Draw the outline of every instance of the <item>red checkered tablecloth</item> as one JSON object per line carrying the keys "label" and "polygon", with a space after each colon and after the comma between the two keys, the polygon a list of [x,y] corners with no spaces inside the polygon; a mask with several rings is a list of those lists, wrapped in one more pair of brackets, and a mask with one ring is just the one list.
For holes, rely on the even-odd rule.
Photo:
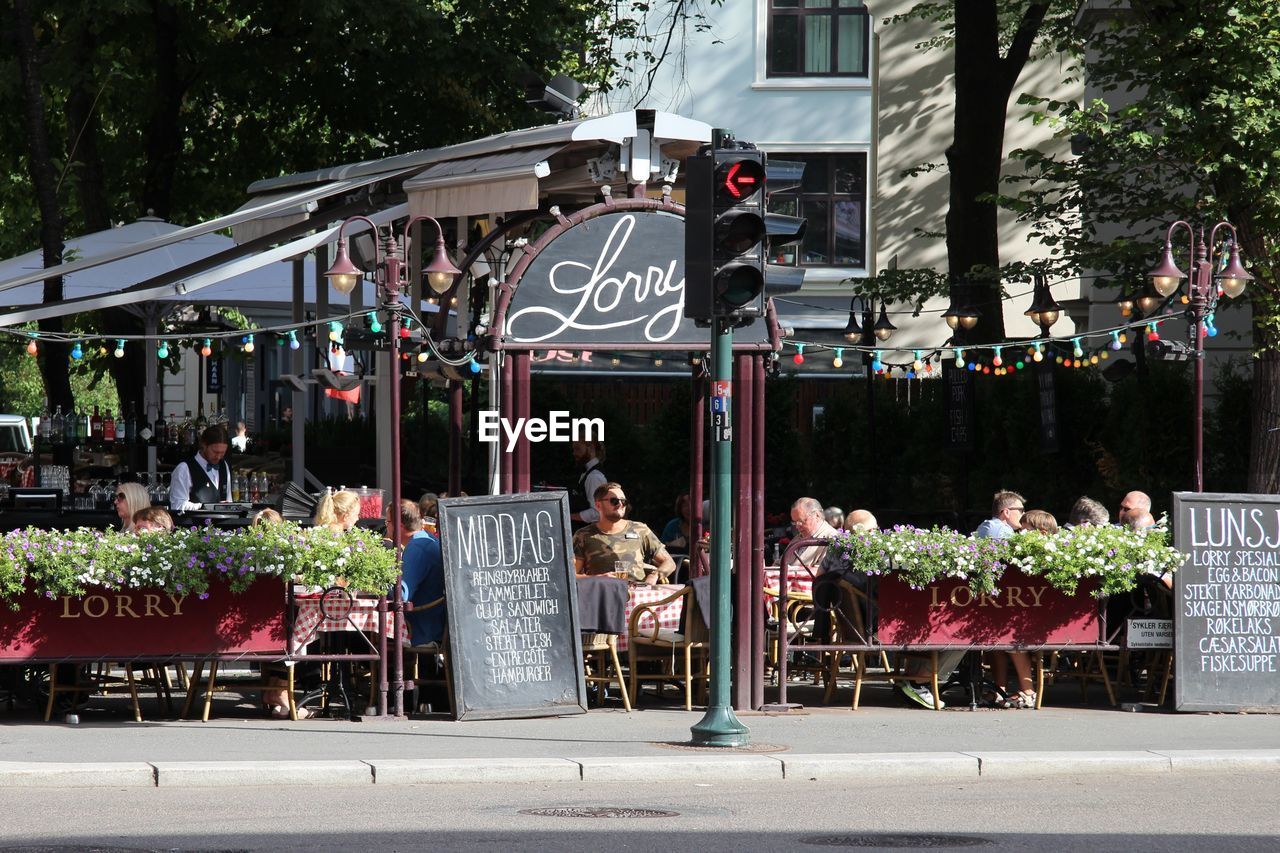
{"label": "red checkered tablecloth", "polygon": [[[332,592],[322,604],[322,596],[318,594],[300,594],[295,596],[297,615],[294,627],[295,642],[299,648],[310,643],[322,632],[353,631],[376,633],[378,629],[378,598],[349,598],[344,594]],[[387,613],[386,632],[388,637],[394,636],[392,615]],[[402,625],[402,639],[405,645],[409,645],[409,633],[407,623]]]}
{"label": "red checkered tablecloth", "polygon": [[[788,593],[798,593],[811,594],[814,578],[807,569],[800,567],[791,567],[788,572]],[[780,582],[780,570],[766,568],[764,574],[764,588],[778,590]]]}
{"label": "red checkered tablecloth", "polygon": [[[625,612],[627,624],[630,625],[631,616],[636,607],[656,602],[673,595],[682,589],[684,585],[662,585],[650,586],[631,583]],[[651,630],[653,626],[653,616],[657,617],[658,627],[674,631],[679,629],[680,621],[684,598],[682,597],[643,616],[638,623],[638,630]],[[628,647],[628,636],[624,634],[618,637],[618,650],[625,651]]]}

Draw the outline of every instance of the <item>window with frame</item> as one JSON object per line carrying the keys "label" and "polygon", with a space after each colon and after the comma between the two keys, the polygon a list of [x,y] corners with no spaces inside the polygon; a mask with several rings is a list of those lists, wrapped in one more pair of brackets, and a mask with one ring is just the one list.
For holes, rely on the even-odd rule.
{"label": "window with frame", "polygon": [[787,161],[803,162],[805,166],[800,185],[770,192],[768,202],[769,211],[807,218],[806,234],[800,242],[778,247],[770,252],[770,262],[791,265],[866,268],[867,156],[865,152],[832,154],[802,154],[780,153],[771,156]]}
{"label": "window with frame", "polygon": [[767,77],[867,77],[870,28],[870,16],[862,0],[769,0],[768,24]]}

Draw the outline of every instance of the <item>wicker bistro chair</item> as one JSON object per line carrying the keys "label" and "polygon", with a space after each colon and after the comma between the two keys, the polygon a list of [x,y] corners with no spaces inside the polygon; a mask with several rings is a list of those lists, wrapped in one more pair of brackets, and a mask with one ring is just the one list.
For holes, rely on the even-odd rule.
{"label": "wicker bistro chair", "polygon": [[[768,599],[766,629],[766,666],[770,673],[776,674],[778,670],[779,644],[779,632],[785,625],[790,653],[803,653],[805,642],[813,642],[814,615],[812,594],[805,592],[788,591],[786,606],[783,607],[778,588],[767,587],[763,590]],[[812,677],[815,684],[825,675],[826,667],[816,667],[792,660],[788,666],[789,676]]]}
{"label": "wicker bistro chair", "polygon": [[[658,601],[636,607],[630,616],[628,645],[630,700],[632,705],[637,704],[639,681],[678,682],[684,684],[685,710],[692,710],[693,683],[696,679],[705,689],[709,676],[708,667],[709,631],[700,611],[692,585],[686,585],[671,595]],[[682,612],[683,632],[660,628],[654,611],[671,604],[682,598]],[[668,672],[640,675],[637,664],[642,655],[646,660],[657,660],[669,663]],[[642,629],[638,625],[647,613],[653,622],[653,627]],[[683,668],[676,666],[681,659]],[[699,669],[694,671],[695,661]]]}
{"label": "wicker bistro chair", "polygon": [[629,584],[624,579],[602,576],[594,576],[577,579],[577,599],[585,668],[584,682],[596,687],[597,702],[603,704],[608,685],[616,682],[619,686],[624,707],[629,713],[632,709],[630,691],[621,666],[617,646],[617,636],[629,629],[624,615],[629,595]]}
{"label": "wicker bistro chair", "polygon": [[584,676],[585,683],[596,685],[597,702],[603,704],[607,686],[615,682],[619,685],[624,709],[628,712],[632,711],[631,690],[623,674],[617,647],[617,635],[612,633],[592,632],[582,632],[582,648],[588,673]]}
{"label": "wicker bistro chair", "polygon": [[[80,697],[95,694],[104,695],[123,692],[129,694],[135,722],[142,722],[143,718],[139,701],[138,686],[151,689],[162,704],[166,714],[172,714],[172,685],[166,664],[137,664],[126,662],[121,664],[105,663],[98,664],[90,672],[88,667],[68,666],[74,675],[69,684],[60,679],[59,668],[68,665],[52,664],[48,666],[48,696],[44,716],[46,723],[52,716],[58,694],[72,694],[72,704],[80,702]],[[118,676],[114,671],[117,667],[122,671]],[[134,677],[140,669],[142,675]]]}
{"label": "wicker bistro chair", "polygon": [[[865,645],[871,642],[871,634],[867,626],[867,616],[870,612],[870,600],[868,594],[844,577],[837,580],[838,598],[831,615],[827,637],[819,642],[831,644]],[[860,651],[850,652],[853,691],[851,710],[859,709],[862,687],[866,683],[884,683],[893,684],[900,681],[924,681],[922,676],[908,676],[901,670],[901,664],[909,657],[923,657],[929,661],[930,681],[936,708],[939,691],[937,672],[937,653],[901,653],[897,655],[898,667],[891,664],[885,650],[872,653],[878,660],[877,671],[872,672],[867,661],[868,652]],[[829,705],[836,689],[844,652],[827,652],[826,689],[823,702]]]}

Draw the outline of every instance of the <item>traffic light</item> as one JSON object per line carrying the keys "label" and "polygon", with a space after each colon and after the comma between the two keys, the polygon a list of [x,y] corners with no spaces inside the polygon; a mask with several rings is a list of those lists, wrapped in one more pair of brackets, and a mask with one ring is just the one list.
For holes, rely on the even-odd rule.
{"label": "traffic light", "polygon": [[717,132],[717,145],[705,147],[686,161],[685,317],[706,324],[719,317],[742,321],[762,315],[765,284],[764,238],[766,233],[764,202],[766,173],[765,154]]}

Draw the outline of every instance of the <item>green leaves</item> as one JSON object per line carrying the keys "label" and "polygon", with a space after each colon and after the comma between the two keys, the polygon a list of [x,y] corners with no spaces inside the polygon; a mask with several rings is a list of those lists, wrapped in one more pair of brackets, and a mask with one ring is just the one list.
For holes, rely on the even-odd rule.
{"label": "green leaves", "polygon": [[227,583],[232,591],[242,591],[262,576],[291,579],[309,586],[330,587],[341,577],[351,589],[375,594],[386,593],[399,575],[395,551],[382,545],[379,535],[359,527],[340,534],[324,528],[304,529],[289,521],[228,531],[205,527],[138,535],[87,529],[68,531],[27,528],[0,536],[0,599],[16,608],[16,597],[26,591],[50,598],[84,595],[95,589],[161,588],[168,592],[203,596],[213,582]]}
{"label": "green leaves", "polygon": [[1162,526],[1143,533],[1123,527],[1103,526],[1071,527],[1053,535],[1024,531],[1007,540],[976,538],[940,526],[929,530],[899,525],[887,531],[841,530],[831,539],[823,571],[847,569],[872,575],[893,574],[916,589],[945,578],[962,578],[976,594],[996,592],[1006,567],[1016,567],[1026,574],[1043,576],[1054,588],[1071,596],[1082,579],[1095,578],[1099,581],[1098,596],[1117,594],[1134,589],[1141,574],[1160,576],[1177,571],[1186,557],[1168,545],[1168,530]]}

